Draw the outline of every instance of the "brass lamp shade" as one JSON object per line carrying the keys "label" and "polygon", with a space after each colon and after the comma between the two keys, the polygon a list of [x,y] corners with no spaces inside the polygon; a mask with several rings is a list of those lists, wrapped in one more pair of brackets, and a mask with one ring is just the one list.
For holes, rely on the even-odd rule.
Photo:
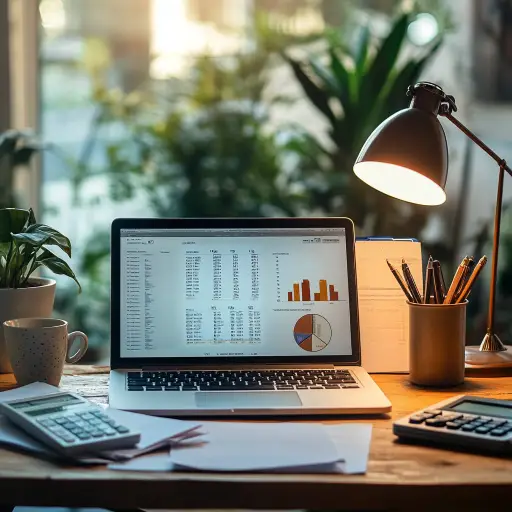
{"label": "brass lamp shade", "polygon": [[419,108],[410,107],[394,114],[378,126],[367,140],[360,152],[354,165],[354,172],[360,179],[379,191],[396,198],[413,203],[427,205],[438,205],[444,203],[446,199],[444,188],[446,183],[448,168],[448,149],[445,133],[435,113]]}

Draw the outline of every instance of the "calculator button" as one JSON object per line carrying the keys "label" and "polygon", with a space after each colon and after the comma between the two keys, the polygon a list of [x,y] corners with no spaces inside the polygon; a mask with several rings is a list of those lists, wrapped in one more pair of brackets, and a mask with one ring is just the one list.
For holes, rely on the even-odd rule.
{"label": "calculator button", "polygon": [[436,427],[443,427],[447,424],[447,420],[442,418],[443,417],[435,417],[433,418],[427,419],[425,422],[426,425]]}
{"label": "calculator button", "polygon": [[462,431],[469,432],[470,432],[474,431],[477,427],[474,425],[470,423],[462,426]]}
{"label": "calculator button", "polygon": [[64,417],[58,417],[54,418],[55,423],[60,424],[67,423],[68,421],[68,419]]}
{"label": "calculator button", "polygon": [[90,433],[92,436],[96,438],[103,437],[104,433],[102,431],[98,430],[95,430]]}
{"label": "calculator button", "polygon": [[487,434],[491,429],[485,426],[479,426],[481,427],[477,427],[475,431],[476,432],[480,434]]}
{"label": "calculator button", "polygon": [[80,427],[84,427],[88,425],[88,422],[81,420],[79,420],[74,422],[75,426]]}
{"label": "calculator button", "polygon": [[75,424],[73,422],[69,422],[69,421],[60,425],[66,429],[70,429],[75,427]]}
{"label": "calculator button", "polygon": [[420,424],[426,420],[425,415],[418,414],[420,415],[412,415],[409,419],[409,423],[414,424]]}
{"label": "calculator button", "polygon": [[449,421],[453,421],[461,419],[464,416],[461,414],[444,414],[443,417]]}
{"label": "calculator button", "polygon": [[113,429],[110,428],[108,429],[103,430],[104,434],[108,436],[111,436],[116,434],[116,431]]}
{"label": "calculator button", "polygon": [[477,420],[481,417],[478,416],[470,415],[465,414],[463,417],[464,420],[471,421]]}
{"label": "calculator button", "polygon": [[424,413],[434,415],[432,416],[437,416],[441,414],[442,412],[441,410],[433,409],[427,409],[429,410],[425,410]]}
{"label": "calculator button", "polygon": [[499,428],[496,428],[490,432],[491,436],[495,436],[499,437],[504,435],[508,433],[503,429]]}
{"label": "calculator button", "polygon": [[447,421],[446,426],[447,428],[452,430],[456,430],[460,428],[461,428],[462,425],[461,424],[456,422],[450,422],[452,421],[448,422]]}
{"label": "calculator button", "polygon": [[117,432],[122,434],[130,432],[129,431],[129,429],[123,426],[118,426],[114,428]]}
{"label": "calculator button", "polygon": [[85,433],[81,433],[77,434],[78,439],[82,440],[86,440],[91,439],[91,435],[87,433],[83,432]]}
{"label": "calculator button", "polygon": [[89,420],[94,419],[94,416],[93,415],[89,413],[84,413],[86,414],[82,414],[81,417],[85,420]]}
{"label": "calculator button", "polygon": [[80,433],[84,433],[84,430],[82,428],[78,427],[75,427],[68,430],[73,434],[78,435]]}
{"label": "calculator button", "polygon": [[38,424],[39,423],[45,427],[49,427],[56,426],[56,422],[50,419],[44,419],[42,420],[38,420]]}
{"label": "calculator button", "polygon": [[101,422],[100,420],[95,418],[96,419],[93,419],[89,420],[89,424],[92,425],[96,426],[102,423]]}
{"label": "calculator button", "polygon": [[488,425],[490,426],[491,424],[496,427],[500,427],[506,425],[507,423],[507,421],[505,420],[494,420]]}

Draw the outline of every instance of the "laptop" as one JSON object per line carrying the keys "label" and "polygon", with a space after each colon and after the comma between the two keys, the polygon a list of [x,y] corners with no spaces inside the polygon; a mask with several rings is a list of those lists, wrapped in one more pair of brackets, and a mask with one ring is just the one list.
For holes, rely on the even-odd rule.
{"label": "laptop", "polygon": [[112,222],[111,299],[111,372],[109,388],[110,407],[156,415],[181,416],[363,414],[385,413],[391,410],[390,402],[360,364],[360,347],[356,285],[354,226],[348,218],[245,218],[209,219],[117,219]]}

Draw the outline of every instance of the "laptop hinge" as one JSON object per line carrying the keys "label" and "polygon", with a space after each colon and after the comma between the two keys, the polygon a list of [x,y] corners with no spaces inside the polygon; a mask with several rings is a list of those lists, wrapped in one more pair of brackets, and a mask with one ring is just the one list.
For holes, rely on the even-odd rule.
{"label": "laptop hinge", "polygon": [[318,364],[309,364],[311,363],[303,364],[254,364],[217,364],[209,363],[204,365],[194,364],[168,365],[142,366],[141,371],[163,371],[174,370],[195,369],[199,369],[203,370],[208,369],[224,369],[226,370],[241,369],[241,368],[254,370],[275,369],[294,369],[298,367],[306,367],[310,369],[332,368],[336,365],[330,363]]}

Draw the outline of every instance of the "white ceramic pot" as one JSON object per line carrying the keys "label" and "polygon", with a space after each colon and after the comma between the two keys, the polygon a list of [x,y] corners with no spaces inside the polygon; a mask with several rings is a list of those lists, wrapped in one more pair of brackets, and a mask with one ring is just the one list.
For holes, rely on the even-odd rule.
{"label": "white ceramic pot", "polygon": [[[22,318],[36,317],[40,318],[52,316],[55,295],[56,281],[52,279],[38,278],[29,279],[30,286],[26,288],[12,289],[11,288],[5,289],[0,288],[0,327],[7,320]],[[12,369],[6,350],[3,328],[0,328],[0,373],[11,373]]]}

